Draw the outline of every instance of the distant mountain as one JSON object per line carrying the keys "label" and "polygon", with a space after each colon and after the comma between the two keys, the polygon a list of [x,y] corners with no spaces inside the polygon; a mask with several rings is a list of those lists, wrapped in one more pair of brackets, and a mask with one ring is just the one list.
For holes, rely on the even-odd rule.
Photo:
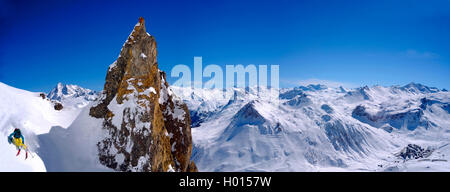
{"label": "distant mountain", "polygon": [[438,88],[434,87],[429,87],[421,84],[415,83],[412,82],[400,88],[406,91],[408,91],[414,93],[435,93],[441,91]]}
{"label": "distant mountain", "polygon": [[57,101],[63,104],[63,106],[74,106],[80,108],[85,106],[98,98],[98,93],[95,91],[88,89],[75,85],[70,85],[59,83],[58,83],[56,87],[51,90],[47,95],[47,96],[50,100]]}
{"label": "distant mountain", "polygon": [[[92,102],[86,107],[67,129],[55,127],[48,133],[38,136],[41,143],[39,151],[48,171],[117,171],[152,172],[176,172],[197,171],[195,165],[191,160],[192,142],[189,111],[187,107],[171,90],[166,80],[165,73],[158,68],[157,57],[157,50],[155,37],[146,32],[145,21],[141,17],[123,45],[118,58],[107,70],[104,88],[98,99]],[[95,98],[93,93],[76,86],[65,86],[59,85],[49,96],[62,101],[77,98],[89,101]]]}

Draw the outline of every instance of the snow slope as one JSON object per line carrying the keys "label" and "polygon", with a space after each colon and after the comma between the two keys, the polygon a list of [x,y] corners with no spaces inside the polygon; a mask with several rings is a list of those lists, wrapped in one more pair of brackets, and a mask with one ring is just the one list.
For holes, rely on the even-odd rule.
{"label": "snow slope", "polygon": [[76,172],[91,171],[112,171],[99,163],[98,156],[97,143],[100,139],[105,134],[102,129],[102,120],[96,119],[89,116],[89,110],[93,104],[91,103],[84,108],[80,114],[67,129],[57,126],[52,128],[49,133],[40,135],[38,136],[40,143],[39,153],[46,164],[47,170],[51,172],[58,171],[72,171]]}
{"label": "snow slope", "polygon": [[16,127],[21,129],[25,139],[25,143],[31,151],[36,152],[39,147],[39,143],[37,135],[47,133],[54,126],[60,126],[64,128],[68,127],[82,109],[63,109],[60,111],[55,110],[52,102],[46,99],[41,98],[39,93],[31,92],[11,87],[5,84],[0,82],[0,139],[0,151],[3,151],[0,155],[0,171],[46,171],[46,168],[39,154],[34,153],[34,157],[29,156],[27,160],[24,160],[25,156],[23,151],[19,157],[16,156],[17,151],[15,147],[7,142],[7,137]]}
{"label": "snow slope", "polygon": [[[234,96],[224,99],[217,99],[218,90],[173,88],[174,92],[181,97],[191,110],[194,146],[193,157],[200,171],[388,171],[392,170],[401,171],[419,170],[424,171],[448,170],[450,165],[448,149],[439,147],[450,143],[450,93],[418,84],[412,83],[402,87],[398,86],[384,87],[378,86],[353,89],[331,88],[321,85],[312,85],[280,90],[280,105],[265,97],[266,93],[257,94],[256,89],[250,88],[248,92],[243,89],[233,89]],[[432,154],[442,154],[441,161],[430,159],[429,165],[421,166],[426,161],[412,160],[403,161],[394,155],[409,143],[438,149]]]}

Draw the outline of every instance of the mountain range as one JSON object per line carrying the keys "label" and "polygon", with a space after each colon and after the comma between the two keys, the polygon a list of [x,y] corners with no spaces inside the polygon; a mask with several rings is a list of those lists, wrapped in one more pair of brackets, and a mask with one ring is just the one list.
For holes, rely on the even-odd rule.
{"label": "mountain range", "polygon": [[[193,158],[200,171],[416,171],[449,170],[448,156],[450,151],[450,95],[447,91],[414,83],[403,86],[376,86],[370,87],[366,86],[354,89],[330,88],[324,85],[313,85],[290,88],[280,90],[280,102],[275,102],[254,88],[241,89],[233,88],[234,95],[227,99],[215,100],[215,95],[220,94],[219,90],[199,90],[173,87],[174,92],[182,98],[191,111],[194,145]],[[427,158],[415,159],[404,159],[396,155],[410,144],[415,144],[433,151]]]}
{"label": "mountain range", "polygon": [[[234,93],[232,97],[218,99],[217,95],[222,94],[221,90],[209,89],[190,89],[171,86],[167,88],[187,104],[191,118],[193,146],[191,157],[200,171],[449,171],[450,167],[448,162],[450,137],[450,92],[418,84],[412,83],[404,86],[377,86],[348,89],[342,87],[333,88],[322,85],[312,85],[280,89],[280,103],[273,102],[255,89],[232,88]],[[69,126],[73,126],[74,120],[83,116],[80,112],[92,106],[96,101],[86,99],[96,97],[96,92],[73,85],[67,87],[79,92],[70,91],[62,92],[55,97],[57,88],[50,91],[47,99],[42,99],[38,94],[14,88],[1,83],[3,109],[1,113],[2,133],[5,137],[8,133],[7,128],[12,129],[16,126],[22,126],[29,145],[38,152],[38,156],[47,157],[43,149],[47,137],[57,132],[64,133]],[[15,166],[2,167],[1,170],[31,170],[38,171],[53,170],[40,159],[23,160],[12,155],[3,155],[2,159]],[[415,145],[432,152],[425,157],[408,159],[402,158],[399,154],[411,145]],[[53,109],[54,101],[65,103],[66,108],[60,111]],[[6,143],[2,143],[2,150],[15,153]],[[58,159],[46,160],[56,166]],[[82,101],[88,105],[83,106],[73,101]],[[108,171],[105,167],[97,170]],[[66,86],[58,83],[59,88]],[[81,170],[77,168],[67,170]],[[71,106],[67,103],[76,104]]]}

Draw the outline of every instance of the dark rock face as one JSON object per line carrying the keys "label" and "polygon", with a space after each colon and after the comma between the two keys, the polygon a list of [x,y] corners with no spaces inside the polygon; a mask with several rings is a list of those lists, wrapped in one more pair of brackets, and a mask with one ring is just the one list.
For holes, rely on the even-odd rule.
{"label": "dark rock face", "polygon": [[163,81],[161,83],[160,104],[162,113],[164,120],[165,126],[167,130],[170,134],[170,140],[172,152],[177,169],[178,168],[183,171],[188,171],[191,169],[197,169],[194,163],[190,161],[190,157],[192,152],[192,142],[191,131],[190,127],[191,123],[190,114],[187,105],[183,103],[181,99],[170,93],[168,88],[169,86],[165,79],[166,76],[164,72],[160,72]]}
{"label": "dark rock face", "polygon": [[191,127],[193,128],[198,127],[203,123],[206,118],[213,114],[213,112],[204,112],[194,111],[190,111],[191,121]]}
{"label": "dark rock face", "polygon": [[60,110],[64,109],[63,108],[63,105],[60,103],[55,103],[54,105],[54,109],[59,111]]}
{"label": "dark rock face", "polygon": [[197,167],[193,161],[191,161],[191,163],[189,165],[187,170],[185,171],[188,172],[198,172],[198,168]]}
{"label": "dark rock face", "polygon": [[332,108],[328,105],[327,104],[323,104],[322,106],[321,104],[321,109],[325,111],[326,113],[330,114],[334,112],[333,108]]}
{"label": "dark rock face", "polygon": [[156,43],[155,38],[146,32],[144,19],[140,18],[133,31],[125,43],[118,58],[109,68],[105,80],[104,90],[97,104],[89,109],[92,117],[104,119],[103,126],[109,134],[97,144],[100,162],[106,166],[119,171],[197,171],[196,166],[190,159],[192,148],[192,143],[189,112],[186,105],[172,93],[165,79],[165,74],[158,69]]}
{"label": "dark rock face", "polygon": [[414,159],[425,158],[429,156],[434,151],[431,149],[426,149],[426,150],[419,146],[414,144],[408,144],[408,146],[403,149],[395,156],[400,157],[405,160],[408,159]]}
{"label": "dark rock face", "polygon": [[42,99],[46,99],[46,95],[44,93],[40,93],[39,95]]}

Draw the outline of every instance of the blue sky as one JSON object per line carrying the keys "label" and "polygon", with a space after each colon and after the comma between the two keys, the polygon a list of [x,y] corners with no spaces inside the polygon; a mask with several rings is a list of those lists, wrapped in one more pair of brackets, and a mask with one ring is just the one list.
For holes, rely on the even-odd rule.
{"label": "blue sky", "polygon": [[[12,86],[32,91],[48,91],[59,82],[75,84],[96,90],[102,90],[107,68],[117,57],[124,42],[141,15],[145,18],[147,31],[155,37],[158,44],[158,61],[160,68],[168,73],[177,64],[193,65],[193,56],[203,56],[203,65],[214,64],[222,65],[231,64],[280,65],[280,83],[283,87],[294,86],[300,83],[317,82],[341,83],[349,86],[370,85],[403,85],[413,81],[440,88],[450,88],[450,1],[411,1],[323,1],[319,0],[303,1],[290,0],[266,1],[223,0],[207,1],[194,0],[190,1],[111,1],[84,1],[80,0],[46,1],[10,1],[0,0],[0,81]],[[177,79],[170,78],[169,83]]]}

